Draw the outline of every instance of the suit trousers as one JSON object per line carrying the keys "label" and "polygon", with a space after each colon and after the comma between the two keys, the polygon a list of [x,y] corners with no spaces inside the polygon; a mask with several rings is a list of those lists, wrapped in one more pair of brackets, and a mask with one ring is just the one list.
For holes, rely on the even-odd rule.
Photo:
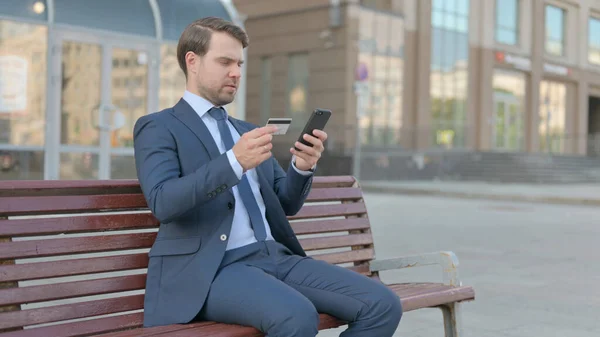
{"label": "suit trousers", "polygon": [[255,327],[270,337],[309,337],[318,335],[319,313],[326,313],[349,323],[348,328],[339,336],[346,337],[362,337],[366,336],[391,337],[397,328],[402,315],[401,300],[389,289],[378,281],[341,267],[307,257],[302,257],[294,254],[285,246],[277,242],[269,240],[227,251],[209,291],[207,299],[197,318],[201,320],[243,325]]}

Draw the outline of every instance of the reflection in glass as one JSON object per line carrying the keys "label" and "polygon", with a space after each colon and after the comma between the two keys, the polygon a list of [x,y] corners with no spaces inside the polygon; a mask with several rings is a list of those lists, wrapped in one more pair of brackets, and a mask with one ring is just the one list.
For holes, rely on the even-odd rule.
{"label": "reflection in glass", "polygon": [[61,134],[61,144],[70,145],[99,145],[99,131],[97,127],[99,123],[101,92],[101,75],[102,49],[100,45],[68,41],[64,41],[62,48],[62,55]]}
{"label": "reflection in glass", "polygon": [[401,142],[400,136],[402,129],[402,88],[404,33],[404,22],[401,16],[365,9],[361,9],[359,35],[362,41],[358,61],[368,69],[368,85],[370,94],[365,103],[365,116],[359,121],[359,125],[363,129],[361,142],[366,145],[377,146],[398,146]]}
{"label": "reflection in glass", "polygon": [[97,154],[87,152],[85,153],[60,153],[60,179],[68,180],[89,179],[98,179],[98,169],[99,163]]}
{"label": "reflection in glass", "polygon": [[112,59],[113,68],[111,73],[112,77],[112,102],[116,109],[110,112],[110,125],[114,128],[111,132],[111,147],[133,147],[133,127],[138,118],[147,113],[148,77],[148,56],[145,51],[141,51],[117,48],[113,48]]}
{"label": "reflection in glass", "polygon": [[591,17],[589,21],[589,62],[593,64],[600,65],[600,19],[595,17]]}
{"label": "reflection in glass", "polygon": [[564,46],[565,24],[564,22],[565,10],[555,6],[547,5],[545,9],[545,29],[546,35],[545,48],[547,53],[559,56],[564,56]]}
{"label": "reflection in glass", "polygon": [[266,123],[268,119],[271,115],[271,102],[272,90],[271,86],[272,72],[272,62],[270,57],[265,57],[261,59],[261,70],[260,79],[261,83],[260,90],[260,123],[262,124]]}
{"label": "reflection in glass", "polygon": [[440,0],[432,12],[432,22],[430,90],[432,121],[432,136],[434,144],[441,147],[449,148],[465,146],[466,106],[468,78],[467,72],[469,47],[468,42],[468,15],[469,1]]}
{"label": "reflection in glass", "polygon": [[564,152],[564,143],[566,116],[566,85],[562,83],[544,80],[540,84],[539,124],[539,133],[540,151],[545,152],[560,153]]}
{"label": "reflection in glass", "polygon": [[287,115],[294,119],[293,125],[299,126],[303,126],[308,119],[309,113],[307,109],[308,91],[308,77],[309,75],[308,54],[294,54],[289,56],[288,63],[287,99]]}
{"label": "reflection in glass", "polygon": [[4,20],[0,20],[0,144],[40,146],[44,145],[45,128],[47,56],[47,27]]}
{"label": "reflection in glass", "polygon": [[133,156],[127,156],[111,155],[111,172],[110,179],[137,179],[137,175],[135,163],[135,160]]}
{"label": "reflection in glass", "polygon": [[170,44],[163,44],[161,47],[160,82],[159,95],[159,110],[169,108],[175,105],[183,95],[186,85],[185,76],[178,63],[176,53],[176,45]]}
{"label": "reflection in glass", "polygon": [[511,45],[516,45],[518,41],[518,37],[519,33],[518,29],[519,23],[519,0],[496,0],[496,41],[500,43]]}
{"label": "reflection in glass", "polygon": [[0,180],[42,180],[44,175],[44,155],[43,151],[14,151],[0,150]]}
{"label": "reflection in glass", "polygon": [[525,75],[519,72],[515,72],[496,69],[494,72],[493,82],[495,113],[492,117],[493,137],[492,149],[518,151],[523,149],[524,118],[526,90]]}

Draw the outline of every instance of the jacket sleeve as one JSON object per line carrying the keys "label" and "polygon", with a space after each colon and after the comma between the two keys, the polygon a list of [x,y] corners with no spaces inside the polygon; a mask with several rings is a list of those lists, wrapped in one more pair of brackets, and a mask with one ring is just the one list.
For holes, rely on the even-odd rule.
{"label": "jacket sleeve", "polygon": [[206,163],[191,174],[182,177],[176,142],[171,132],[157,121],[155,116],[147,115],[138,119],[134,127],[134,143],[136,170],[141,187],[150,209],[156,218],[162,223],[169,223],[196,207],[208,202],[231,187],[239,183],[239,179],[234,171],[226,154],[220,156]]}
{"label": "jacket sleeve", "polygon": [[291,162],[286,173],[275,159],[271,158],[273,160],[274,174],[274,188],[277,195],[286,215],[295,215],[302,207],[310,191],[312,184],[313,174],[307,175],[303,175],[296,171]]}

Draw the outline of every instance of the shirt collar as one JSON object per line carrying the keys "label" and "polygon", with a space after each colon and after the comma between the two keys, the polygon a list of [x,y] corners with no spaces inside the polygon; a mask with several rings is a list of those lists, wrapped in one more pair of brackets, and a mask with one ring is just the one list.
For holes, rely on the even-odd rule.
{"label": "shirt collar", "polygon": [[[210,109],[214,107],[212,103],[202,97],[192,93],[186,90],[182,98],[189,104],[200,117],[203,117]],[[224,107],[222,108],[226,111]]]}

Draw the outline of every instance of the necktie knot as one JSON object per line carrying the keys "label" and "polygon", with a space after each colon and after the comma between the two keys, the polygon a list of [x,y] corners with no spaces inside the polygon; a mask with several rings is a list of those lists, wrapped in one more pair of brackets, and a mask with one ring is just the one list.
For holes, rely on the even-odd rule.
{"label": "necktie knot", "polygon": [[208,112],[214,119],[218,121],[225,120],[227,115],[224,109],[222,108],[212,107]]}

